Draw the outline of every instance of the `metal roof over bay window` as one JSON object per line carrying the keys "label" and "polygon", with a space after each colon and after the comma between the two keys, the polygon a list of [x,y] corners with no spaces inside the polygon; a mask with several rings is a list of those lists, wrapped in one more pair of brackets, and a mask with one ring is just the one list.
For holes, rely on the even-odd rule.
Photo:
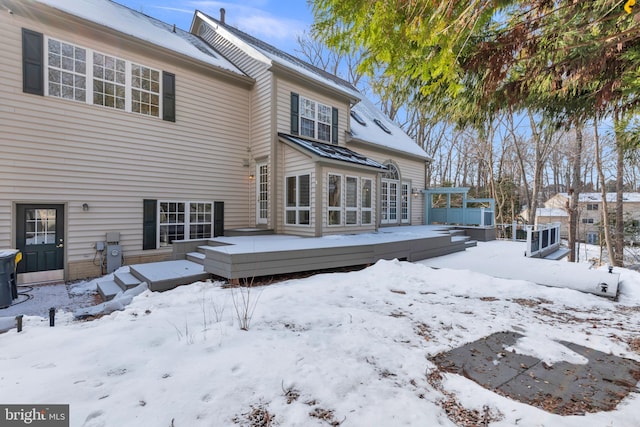
{"label": "metal roof over bay window", "polygon": [[282,133],[277,133],[281,140],[295,147],[299,147],[321,158],[354,164],[378,169],[383,171],[387,169],[386,166],[378,162],[347,148],[331,144],[327,144],[298,137]]}

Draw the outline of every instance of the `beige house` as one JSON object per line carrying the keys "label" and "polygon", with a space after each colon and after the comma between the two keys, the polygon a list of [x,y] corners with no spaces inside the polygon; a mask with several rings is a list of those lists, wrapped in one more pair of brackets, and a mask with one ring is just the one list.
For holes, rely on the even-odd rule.
{"label": "beige house", "polygon": [[173,240],[214,237],[232,229],[252,228],[305,236],[371,231],[386,225],[422,224],[423,204],[419,190],[424,189],[426,155],[403,131],[380,113],[350,85],[197,11],[189,33],[107,0],[42,1],[0,0],[0,33],[4,39],[0,76],[0,145],[0,248],[19,248],[25,256],[19,267],[19,281],[25,283],[96,276],[104,272],[105,241],[122,252],[115,255],[127,264],[168,259]]}
{"label": "beige house", "polygon": [[[536,224],[546,224],[561,223],[560,230],[561,237],[566,239],[568,236],[568,213],[566,209],[562,208],[542,207],[544,208],[537,208],[536,213]],[[535,222],[528,219],[528,210],[525,209],[521,214],[522,218],[528,223],[531,224]]]}
{"label": "beige house", "polygon": [[[256,224],[283,233],[309,236],[370,231],[382,226],[424,223],[422,195],[418,192],[425,187],[426,153],[396,125],[381,113],[348,82],[312,66],[225,23],[223,9],[219,20],[197,11],[190,32],[198,35],[257,81],[251,93],[250,164],[255,169],[256,203]],[[300,189],[306,194],[301,198]]]}
{"label": "beige house", "polygon": [[[578,235],[580,240],[590,243],[598,243],[602,220],[603,199],[601,193],[582,193],[579,195],[578,208]],[[539,209],[538,218],[540,224],[547,219],[553,219],[553,222],[558,220],[562,223],[561,232],[564,237],[568,234],[568,217],[567,208],[571,196],[567,193],[558,193],[544,203],[545,209]],[[624,218],[625,222],[636,223],[640,222],[640,193],[623,193]],[[615,211],[616,193],[607,193],[606,197],[610,214]],[[545,217],[545,212],[555,212],[553,218]],[[559,215],[564,212],[563,216]]]}

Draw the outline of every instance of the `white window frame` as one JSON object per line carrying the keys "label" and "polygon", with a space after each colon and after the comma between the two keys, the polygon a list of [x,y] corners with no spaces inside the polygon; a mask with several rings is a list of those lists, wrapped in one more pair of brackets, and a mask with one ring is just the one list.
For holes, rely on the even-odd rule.
{"label": "white window frame", "polygon": [[[296,175],[289,175],[285,176],[285,213],[284,220],[285,226],[292,226],[309,227],[312,225],[311,214],[311,183],[312,176],[309,172]],[[300,178],[304,176],[308,177],[308,196],[307,194],[308,205],[301,205],[301,196]],[[289,184],[288,186],[289,179],[295,179],[295,200],[293,205],[289,205]],[[307,213],[308,223],[301,223],[300,219],[303,212]],[[295,211],[295,222],[289,222],[288,214]]]}
{"label": "white window frame", "polygon": [[[45,96],[55,97],[73,101],[127,112],[162,119],[163,115],[162,106],[162,95],[163,91],[162,82],[162,71],[145,65],[136,63],[117,56],[81,46],[77,44],[53,37],[45,36],[44,44],[45,48],[44,62],[45,76]],[[62,69],[49,63],[49,42],[51,41],[62,43],[85,51],[85,74],[78,72],[71,73],[76,77],[85,79],[85,93],[84,100],[59,96],[51,93],[49,86],[50,81],[49,76],[50,69],[59,71]],[[115,102],[113,107],[102,104],[94,104],[94,80],[98,80],[104,82],[103,78],[94,77],[94,53],[126,62],[125,63],[125,99],[124,108],[115,108]],[[141,89],[132,86],[132,64],[149,70],[158,73],[159,78],[158,85],[158,92],[153,94],[157,95],[158,102],[157,115],[133,111],[132,106],[133,91]],[[69,72],[67,69],[63,72]]]}
{"label": "white window frame", "polygon": [[[334,173],[328,173],[327,178],[327,225],[330,227],[339,226],[343,226],[343,194],[344,196],[343,187],[343,175]],[[338,190],[337,198],[333,196],[333,202],[338,204],[332,204],[331,181],[333,177],[338,178],[338,183],[334,188]],[[332,214],[335,215],[336,211],[338,216],[338,222],[332,222]]]}
{"label": "white window frame", "polygon": [[[87,98],[88,83],[90,83],[87,78],[88,68],[90,63],[88,58],[91,54],[86,48],[61,40],[47,37],[44,43],[46,50],[44,57],[45,65],[45,77],[46,81],[45,88],[45,95],[79,102],[86,102]],[[62,45],[70,46],[73,50],[73,58],[62,55]],[[50,43],[59,43],[61,51],[59,55],[50,51]],[[73,96],[69,97],[63,96],[63,87],[72,88]],[[64,67],[63,62],[65,58],[73,62],[73,70]],[[60,64],[58,65],[50,63],[50,56],[59,56]],[[76,50],[81,50],[84,54],[84,63],[76,57]],[[60,77],[60,81],[53,82],[50,78],[53,73],[59,73]],[[63,73],[73,80],[71,84],[64,84],[63,79]],[[52,83],[59,86],[59,94],[52,93],[51,88]],[[84,64],[84,72],[77,70],[78,66]],[[82,88],[80,84],[82,80],[84,84]]]}
{"label": "white window frame", "polygon": [[411,219],[411,183],[407,181],[401,181],[400,200],[400,217],[401,223],[410,223]]}
{"label": "white window frame", "polygon": [[268,163],[265,161],[256,163],[256,220],[257,224],[267,224],[268,220],[269,212],[268,171]]}
{"label": "white window frame", "polygon": [[[332,137],[332,107],[328,105],[318,102],[306,97],[300,96],[299,99],[299,131],[300,135],[331,143]],[[303,120],[307,120],[313,123],[313,134],[309,135],[306,131],[306,127],[303,124]],[[326,137],[320,137],[321,128],[325,130],[322,132],[327,134]]]}
{"label": "white window frame", "polygon": [[[168,247],[172,245],[169,241],[162,242],[162,231],[163,227],[179,226],[183,226],[183,239],[186,240],[192,238],[190,229],[192,225],[201,225],[210,226],[211,232],[209,237],[198,236],[197,238],[212,238],[214,231],[214,201],[196,201],[174,200],[158,200],[157,205],[157,215],[156,222],[157,226],[156,230],[157,234],[157,238],[156,247]],[[185,207],[182,213],[183,217],[183,221],[167,222],[168,221],[162,222],[162,204],[181,204]],[[201,204],[206,204],[210,205],[211,222],[204,222],[196,220],[195,222],[191,220],[191,205],[198,205]],[[178,214],[180,211],[176,211]]]}
{"label": "white window frame", "polygon": [[[359,221],[358,214],[360,203],[359,197],[360,195],[359,178],[356,176],[350,176],[345,176],[344,188],[345,202],[344,201],[345,209],[345,225],[350,226],[359,225]],[[348,184],[349,180],[355,180],[355,194],[353,198],[356,204],[352,206],[349,205],[349,186]],[[355,216],[355,220],[352,222],[349,221],[349,215],[351,212]]]}
{"label": "white window frame", "polygon": [[[361,178],[361,192],[360,196],[361,212],[360,216],[362,225],[369,225],[373,224],[374,220],[373,215],[373,194],[374,188],[373,183],[373,179],[367,178]],[[365,194],[365,182],[369,182],[369,196],[368,205],[370,206],[365,206],[364,200]],[[364,222],[365,213],[369,213],[369,222]]]}

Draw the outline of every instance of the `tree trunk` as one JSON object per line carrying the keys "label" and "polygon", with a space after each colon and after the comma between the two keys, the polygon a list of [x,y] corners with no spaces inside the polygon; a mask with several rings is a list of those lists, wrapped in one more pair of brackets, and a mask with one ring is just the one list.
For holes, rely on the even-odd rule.
{"label": "tree trunk", "polygon": [[623,206],[624,168],[624,145],[619,127],[619,118],[616,112],[615,136],[616,138],[617,161],[616,198],[615,207],[616,205],[615,242],[615,254],[613,264],[615,266],[624,266],[624,223]]}
{"label": "tree trunk", "polygon": [[[604,238],[611,265],[615,265],[613,259],[614,251],[612,238],[608,218],[608,206],[605,176],[602,167],[602,163],[597,121],[594,120],[595,152],[595,164],[597,171],[602,198],[601,222],[603,228]],[[602,253],[599,258],[602,259]]]}
{"label": "tree trunk", "polygon": [[568,208],[569,218],[569,242],[568,240],[569,249],[568,262],[577,262],[576,244],[578,239],[577,233],[578,229],[578,205],[580,190],[580,179],[582,143],[582,123],[580,123],[575,125],[576,135],[576,143],[574,161],[573,167],[572,188],[569,189],[570,199]]}

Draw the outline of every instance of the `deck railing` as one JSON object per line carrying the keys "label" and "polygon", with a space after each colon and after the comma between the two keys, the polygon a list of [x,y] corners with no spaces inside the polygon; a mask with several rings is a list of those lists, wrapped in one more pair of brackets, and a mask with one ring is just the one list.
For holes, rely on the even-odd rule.
{"label": "deck railing", "polygon": [[543,257],[560,249],[561,242],[560,233],[560,223],[556,222],[557,223],[543,224],[535,226],[527,226],[526,253],[525,253],[527,257]]}

